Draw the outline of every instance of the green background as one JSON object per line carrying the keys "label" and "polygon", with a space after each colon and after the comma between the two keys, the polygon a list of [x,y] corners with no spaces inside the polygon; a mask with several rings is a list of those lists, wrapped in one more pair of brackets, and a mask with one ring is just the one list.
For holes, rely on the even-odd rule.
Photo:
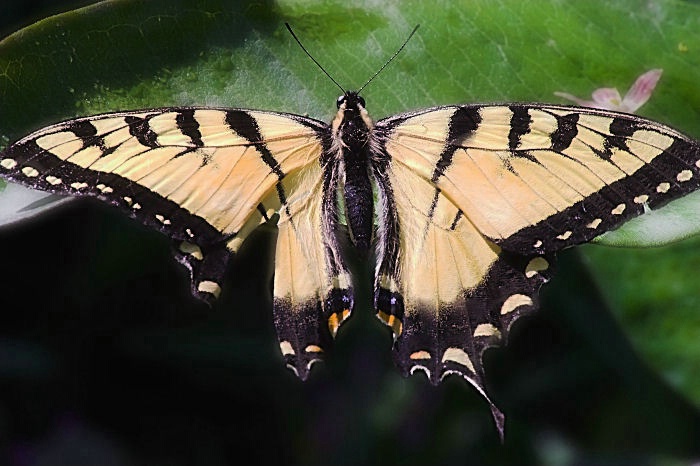
{"label": "green background", "polygon": [[[274,229],[266,228],[249,241],[229,275],[221,302],[211,310],[189,298],[186,274],[170,258],[168,241],[107,209],[76,203],[22,226],[0,231],[3,294],[0,300],[0,465],[87,464],[223,465],[272,460],[282,464],[687,464],[700,457],[700,323],[696,239],[665,248],[638,250],[586,246],[561,254],[558,275],[544,289],[541,313],[514,326],[508,347],[487,353],[488,388],[507,416],[505,445],[500,444],[487,407],[478,394],[461,380],[449,379],[436,389],[419,377],[401,378],[390,361],[390,335],[371,315],[369,289],[360,290],[356,313],[340,332],[333,356],[302,384],[282,364],[272,326],[269,295]],[[700,137],[700,7],[696,1],[535,1],[389,2],[352,7],[345,2],[116,1],[46,20],[0,42],[0,143],[4,144],[46,124],[69,117],[113,110],[188,104],[217,105],[290,111],[329,121],[339,90],[307,59],[282,26],[288,20],[309,49],[343,87],[358,88],[383,64],[418,22],[422,26],[398,59],[362,92],[374,118],[416,108],[456,102],[529,101],[563,103],[552,94],[559,90],[587,98],[597,87],[617,87],[623,94],[639,74],[652,68],[665,69],[659,87],[639,113]],[[9,33],[40,18],[76,5],[41,4],[39,10],[8,2],[2,6],[2,30]],[[358,275],[371,283],[365,264],[357,264]]]}

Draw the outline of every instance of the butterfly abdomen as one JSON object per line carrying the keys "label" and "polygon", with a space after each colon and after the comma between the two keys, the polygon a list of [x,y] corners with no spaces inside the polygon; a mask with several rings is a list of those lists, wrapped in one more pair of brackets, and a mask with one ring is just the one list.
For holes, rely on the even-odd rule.
{"label": "butterfly abdomen", "polygon": [[345,180],[343,194],[345,200],[346,216],[352,241],[357,249],[365,253],[369,250],[372,236],[374,218],[373,207],[373,195],[372,186],[368,175],[367,158],[364,154],[354,153],[345,158]]}

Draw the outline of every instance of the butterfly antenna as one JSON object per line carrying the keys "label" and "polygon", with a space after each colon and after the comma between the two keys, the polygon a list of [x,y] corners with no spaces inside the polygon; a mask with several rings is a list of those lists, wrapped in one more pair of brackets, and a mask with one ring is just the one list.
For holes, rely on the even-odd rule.
{"label": "butterfly antenna", "polygon": [[331,76],[315,58],[311,55],[301,42],[293,31],[289,23],[285,23],[285,25],[288,30],[297,43],[306,54],[320,69],[345,95],[346,91],[332,76]]}
{"label": "butterfly antenna", "polygon": [[417,24],[401,46],[385,63],[363,86],[361,86],[357,92],[359,94],[376,76],[380,74],[387,65],[392,62],[397,55],[401,52],[420,26],[420,24]]}

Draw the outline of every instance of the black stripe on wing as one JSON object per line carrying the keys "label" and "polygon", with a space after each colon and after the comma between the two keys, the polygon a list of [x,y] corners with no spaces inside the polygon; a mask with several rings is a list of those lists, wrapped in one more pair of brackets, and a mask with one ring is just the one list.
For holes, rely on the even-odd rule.
{"label": "black stripe on wing", "polygon": [[[134,115],[125,115],[125,121],[128,125],[130,134],[136,138],[140,144],[146,147],[154,148],[159,147],[157,140],[157,135],[150,127],[148,123],[149,117],[142,117]],[[156,113],[150,115],[151,117],[156,115]]]}
{"label": "black stripe on wing", "polygon": [[452,163],[454,155],[457,149],[461,147],[460,143],[467,138],[477,130],[481,121],[481,116],[478,112],[478,107],[460,107],[456,109],[451,118],[448,127],[448,133],[444,148],[435,167],[431,180],[434,185],[443,174]]}
{"label": "black stripe on wing", "polygon": [[280,204],[285,205],[287,200],[287,196],[281,181],[286,174],[280,169],[280,165],[273,155],[265,145],[256,120],[248,112],[240,110],[229,110],[226,115],[226,122],[238,135],[244,138],[254,145],[261,155],[262,160],[269,166],[272,171],[278,178],[278,182],[276,186]]}
{"label": "black stripe on wing", "polygon": [[176,124],[181,133],[189,137],[192,145],[199,147],[205,146],[202,140],[202,135],[199,129],[199,123],[195,118],[195,109],[191,108],[186,108],[179,111],[176,117]]}

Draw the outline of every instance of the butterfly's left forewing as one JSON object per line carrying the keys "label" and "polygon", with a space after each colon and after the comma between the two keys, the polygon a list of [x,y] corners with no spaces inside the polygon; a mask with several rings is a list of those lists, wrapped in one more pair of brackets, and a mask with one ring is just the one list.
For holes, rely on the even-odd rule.
{"label": "butterfly's left forewing", "polygon": [[[218,297],[227,263],[253,229],[279,212],[281,248],[286,248],[277,262],[275,288],[275,318],[283,352],[292,365],[308,368],[311,354],[317,360],[328,340],[328,319],[335,314],[347,316],[351,299],[343,265],[327,230],[334,226],[322,222],[323,196],[323,142],[329,128],[324,123],[294,115],[233,109],[197,108],[164,108],[107,114],[71,120],[42,129],[13,144],[0,154],[0,172],[4,177],[38,189],[64,194],[93,197],[118,207],[140,222],[164,233],[174,241],[176,258],[191,270],[193,295],[210,302]],[[336,287],[342,289],[344,298],[329,299]]]}

